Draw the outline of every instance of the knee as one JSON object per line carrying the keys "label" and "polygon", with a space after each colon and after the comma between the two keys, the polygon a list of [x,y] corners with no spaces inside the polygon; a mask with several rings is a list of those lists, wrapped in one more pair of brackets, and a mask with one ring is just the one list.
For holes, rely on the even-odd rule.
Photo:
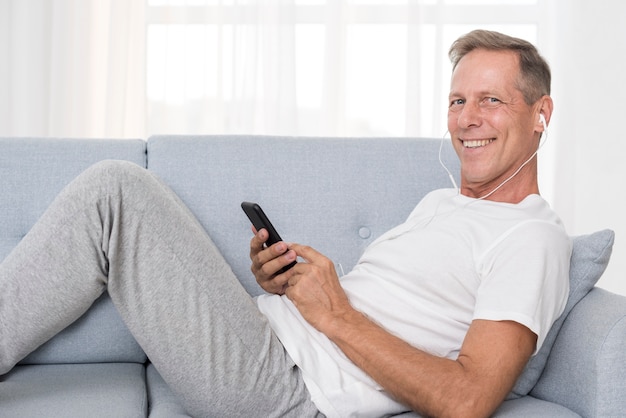
{"label": "knee", "polygon": [[140,178],[148,176],[148,171],[144,168],[132,162],[123,160],[104,160],[94,164],[84,171],[81,176],[89,182],[99,183],[112,185],[113,184],[125,183],[129,178]]}
{"label": "knee", "polygon": [[99,190],[106,193],[117,191],[139,186],[140,184],[145,183],[151,176],[148,170],[132,162],[121,160],[104,160],[94,164],[87,169],[75,179],[74,184],[86,189],[90,189],[95,191]]}
{"label": "knee", "polygon": [[98,177],[105,177],[118,176],[124,178],[128,177],[130,175],[143,175],[146,169],[132,162],[123,160],[103,160],[94,164],[85,171],[85,174],[89,174]]}

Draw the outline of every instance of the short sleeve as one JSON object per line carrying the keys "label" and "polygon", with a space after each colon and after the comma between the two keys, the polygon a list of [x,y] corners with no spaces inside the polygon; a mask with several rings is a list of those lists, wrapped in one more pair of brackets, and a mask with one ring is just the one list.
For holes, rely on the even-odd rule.
{"label": "short sleeve", "polygon": [[477,259],[477,269],[481,280],[478,291],[473,319],[481,319],[499,321],[508,320],[520,323],[536,334],[538,338],[535,352],[538,351],[552,325],[562,312],[565,306],[569,289],[569,264],[571,253],[571,241],[563,229],[548,222],[533,220],[518,225],[502,234],[498,240]]}

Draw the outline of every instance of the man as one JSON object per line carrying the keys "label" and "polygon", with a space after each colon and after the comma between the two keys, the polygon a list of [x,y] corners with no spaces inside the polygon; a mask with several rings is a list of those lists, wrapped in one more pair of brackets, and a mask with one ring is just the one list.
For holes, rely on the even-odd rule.
{"label": "man", "polygon": [[[562,311],[566,300],[569,247],[560,223],[538,196],[536,154],[541,134],[552,114],[552,101],[549,96],[549,69],[530,44],[490,32],[476,31],[458,40],[451,48],[450,55],[454,65],[449,102],[448,126],[454,147],[461,161],[461,193],[437,192],[426,197],[409,219],[414,237],[394,246],[390,243],[410,234],[404,231],[378,241],[367,250],[358,266],[340,282],[336,278],[331,263],[311,248],[293,244],[286,253],[284,244],[265,250],[261,246],[267,234],[260,232],[252,242],[253,267],[259,282],[268,292],[281,293],[283,288],[287,298],[304,318],[338,347],[357,367],[365,372],[393,398],[427,415],[442,416],[488,416],[500,404],[512,387],[529,358],[541,343],[552,322]],[[290,315],[275,298],[261,297],[259,304],[291,354],[299,343],[316,344],[315,337],[298,341],[287,332],[280,334]],[[433,312],[446,310],[443,297],[435,308],[428,306],[422,309],[397,303],[403,292],[411,292],[412,281],[419,280],[420,287],[410,294],[413,305],[429,304],[438,296],[435,288],[422,297],[418,292],[432,285],[432,275],[451,294],[449,303],[467,304],[466,312]],[[429,267],[410,266],[400,271],[410,277],[411,283],[399,283],[397,291],[386,293],[387,288],[396,284],[387,271],[398,267],[385,264],[387,257],[393,263],[403,262],[392,255],[403,251],[401,245],[410,246],[404,257],[421,257],[418,262]],[[453,334],[455,325],[462,327],[461,338],[439,352],[436,330]],[[397,326],[403,316],[415,321],[432,320],[432,330]],[[443,273],[450,263],[466,263],[469,269],[454,272],[469,276],[450,279]],[[271,276],[276,270],[297,257],[307,260],[283,275]],[[495,235],[471,229],[491,228],[490,224],[505,220],[508,224]],[[367,297],[375,297],[375,303],[397,311],[397,319],[369,304]],[[314,373],[313,363],[303,357],[294,359],[309,375]],[[530,218],[514,216],[508,219],[510,211],[532,211]],[[385,276],[382,284],[372,285],[371,271]],[[545,257],[557,248],[558,258],[553,267]],[[544,316],[545,322],[527,317],[535,308]],[[520,312],[508,311],[508,307],[526,297],[530,299],[519,304]],[[325,399],[333,397],[321,387],[317,395]],[[529,280],[535,274],[523,291],[516,282]],[[470,295],[454,294],[455,286],[460,287]],[[317,365],[323,374],[333,366]],[[437,317],[444,314],[457,315],[454,319]],[[415,334],[413,345],[408,343],[411,332]],[[371,400],[377,394],[370,392],[366,398]],[[477,250],[494,252],[486,256]],[[445,254],[446,259],[437,258],[437,253]],[[543,307],[538,301],[546,296]],[[347,374],[357,372],[347,367]],[[330,347],[317,342],[324,350]],[[523,247],[534,247],[529,253]]]}
{"label": "man", "polygon": [[[412,409],[429,416],[488,416],[499,406],[565,306],[571,244],[559,220],[538,193],[535,152],[553,108],[549,93],[549,69],[531,44],[492,32],[477,31],[460,38],[452,47],[453,72],[449,105],[449,130],[462,167],[460,190],[436,190],[424,198],[403,224],[385,234],[368,247],[355,269],[339,280],[331,261],[307,245],[279,243],[265,249],[266,230],[257,231],[250,243],[251,267],[260,285],[269,293],[254,301],[249,298],[198,223],[171,191],[145,170],[123,163],[102,163],[88,170],[67,187],[0,268],[0,373],[4,373],[28,353],[81,315],[102,292],[107,289],[122,318],[156,367],[193,416],[380,416]],[[283,274],[276,272],[299,257],[304,260]]]}

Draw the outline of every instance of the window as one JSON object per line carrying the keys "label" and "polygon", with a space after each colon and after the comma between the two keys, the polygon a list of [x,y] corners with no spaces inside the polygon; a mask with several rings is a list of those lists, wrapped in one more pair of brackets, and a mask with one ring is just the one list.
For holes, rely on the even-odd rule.
{"label": "window", "polygon": [[446,101],[450,71],[447,50],[452,41],[462,34],[478,27],[497,30],[537,43],[542,5],[539,0],[292,0],[148,0],[147,27],[147,133],[242,133],[341,136],[365,135],[386,136],[441,136],[445,132]]}

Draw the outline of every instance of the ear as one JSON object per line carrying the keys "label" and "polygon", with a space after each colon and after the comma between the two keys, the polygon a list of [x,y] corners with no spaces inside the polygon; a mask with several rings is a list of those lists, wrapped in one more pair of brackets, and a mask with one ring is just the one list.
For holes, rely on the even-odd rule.
{"label": "ear", "polygon": [[[553,102],[550,96],[545,95],[537,101],[536,106],[536,114],[535,131],[540,133],[545,131],[545,127],[548,126],[550,122],[551,117],[553,110]],[[545,122],[545,126],[541,117],[542,115]]]}

